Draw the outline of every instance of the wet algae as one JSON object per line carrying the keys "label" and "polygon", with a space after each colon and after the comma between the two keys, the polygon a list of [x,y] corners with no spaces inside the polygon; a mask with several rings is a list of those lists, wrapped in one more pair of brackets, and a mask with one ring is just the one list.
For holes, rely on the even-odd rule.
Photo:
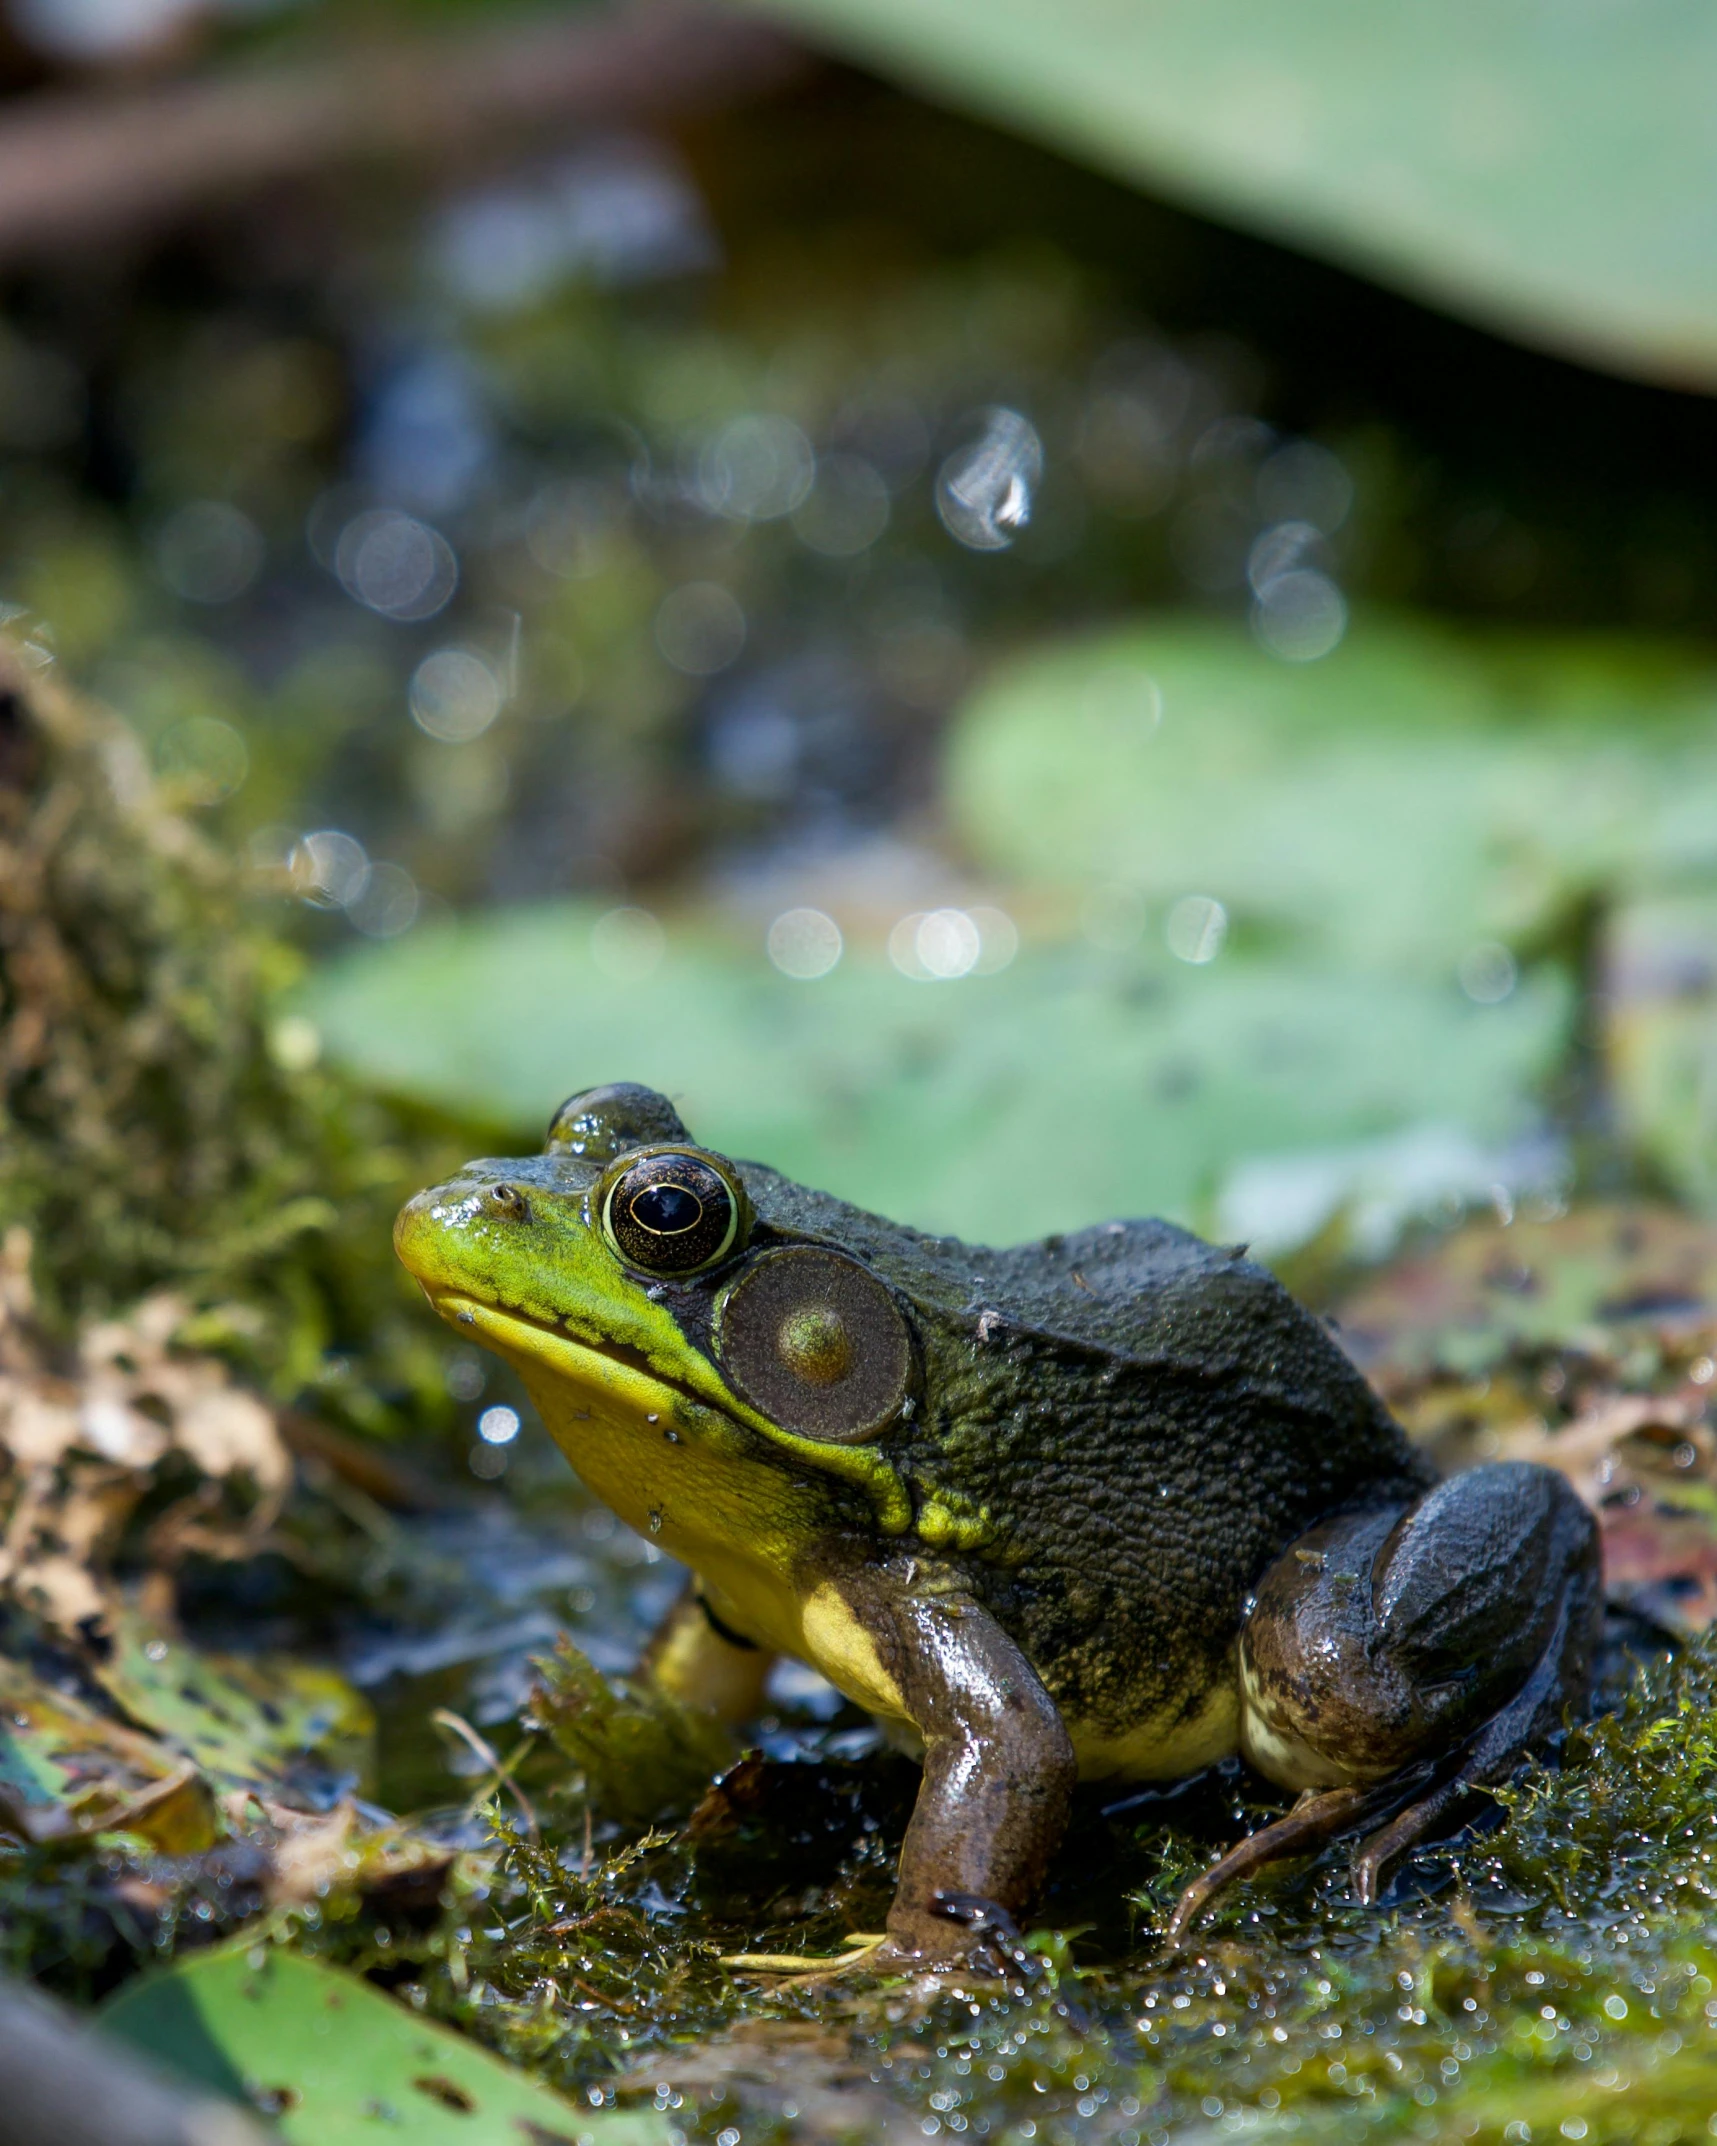
{"label": "wet algae", "polygon": [[656,2104],[698,2137],[937,2135],[1162,2141],[1236,2131],[1346,2137],[1677,2140],[1703,2137],[1717,2098],[1717,1923],[1713,1915],[1717,1804],[1717,1646],[1702,1640],[1637,1663],[1617,1653],[1610,1708],[1570,1735],[1561,1770],[1533,1770],[1500,1795],[1498,1818],[1459,1843],[1419,1852],[1378,1909],[1359,1909],[1336,1856],[1240,1888],[1179,1956],[1160,1940],[1178,1886],[1243,1814],[1244,1783],[1222,1774],[1150,1813],[1083,1811],[1048,1903],[1068,1928],[1026,1938],[1005,1984],[955,1978],[940,1988],[728,1972],[720,1959],[739,1947],[834,1953],[847,1929],[874,1925],[888,1897],[891,1808],[900,1808],[888,1761],[860,1761],[844,1824],[827,1829],[821,1880],[806,1884],[805,1807],[829,1802],[831,1761],[808,1755],[764,1802],[747,1873],[719,1868],[707,1822],[592,1849],[573,1823],[536,1837],[503,1820],[499,1853],[415,1970],[413,1996],[597,2103]]}

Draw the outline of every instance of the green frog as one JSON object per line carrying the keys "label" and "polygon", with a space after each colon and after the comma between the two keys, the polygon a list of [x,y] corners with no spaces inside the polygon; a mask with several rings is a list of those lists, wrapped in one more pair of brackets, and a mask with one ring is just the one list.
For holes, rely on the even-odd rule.
{"label": "green frog", "polygon": [[591,1491],[692,1575],[644,1664],[665,1689],[736,1724],[757,1713],[775,1656],[807,1662],[921,1756],[923,1772],[877,1966],[937,1967],[971,1957],[1028,1908],[1065,1826],[1076,1781],[1149,1782],[1183,1777],[1235,1753],[1299,1800],[1187,1888],[1171,1929],[1182,1934],[1221,1885],[1272,1858],[1352,1835],[1357,1890],[1372,1899],[1388,1862],[1546,1739],[1587,1695],[1601,1601],[1595,1524],[1560,1474],[1524,1464],[1488,1464],[1440,1482],[1327,1331],[1260,1264],[1159,1221],[1117,1221],[1001,1251],[921,1233],[699,1146],[663,1095],[621,1083],[576,1094],[557,1113],[541,1156],[479,1162],[407,1204],[396,1225],[397,1251],[441,1317],[515,1366],[554,1438]]}

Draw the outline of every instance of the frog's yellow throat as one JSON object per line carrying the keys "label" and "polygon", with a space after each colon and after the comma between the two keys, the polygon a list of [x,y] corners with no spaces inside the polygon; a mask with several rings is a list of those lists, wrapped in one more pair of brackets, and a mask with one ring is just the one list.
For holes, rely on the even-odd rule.
{"label": "frog's yellow throat", "polygon": [[860,1674],[822,1628],[831,1622],[811,1563],[831,1517],[818,1480],[759,1462],[755,1441],[740,1424],[625,1356],[584,1343],[473,1299],[447,1293],[431,1300],[445,1319],[501,1355],[518,1371],[555,1441],[588,1488],[630,1527],[693,1570],[726,1622],[764,1648],[815,1661],[863,1703],[890,1708],[880,1673]]}
{"label": "frog's yellow throat", "polygon": [[831,1471],[885,1492],[878,1517],[890,1533],[910,1523],[910,1506],[891,1469],[883,1482],[874,1466],[850,1470],[842,1462],[880,1458],[848,1449],[811,1447],[812,1474],[772,1465],[759,1454],[759,1432],[776,1448],[808,1445],[758,1421],[737,1400],[731,1412],[717,1408],[643,1363],[633,1352],[604,1348],[457,1292],[435,1292],[430,1301],[446,1321],[504,1357],[519,1373],[553,1438],[588,1488],[633,1529],[694,1569],[705,1571],[714,1559],[742,1555],[786,1577],[805,1547],[827,1533],[831,1516],[823,1477]]}

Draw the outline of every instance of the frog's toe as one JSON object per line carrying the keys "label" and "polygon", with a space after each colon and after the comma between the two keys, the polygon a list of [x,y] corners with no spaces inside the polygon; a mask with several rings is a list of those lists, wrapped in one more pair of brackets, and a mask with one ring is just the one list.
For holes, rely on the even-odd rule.
{"label": "frog's toe", "polygon": [[1022,1936],[1012,1916],[997,1901],[958,1889],[941,1888],[934,1893],[927,1908],[912,1908],[898,1902],[889,1917],[886,1940],[863,1963],[886,1972],[939,1972],[957,1968],[992,1979],[1005,1979],[1024,1951]]}
{"label": "frog's toe", "polygon": [[1376,1792],[1358,1784],[1318,1792],[1306,1792],[1289,1813],[1239,1840],[1211,1867],[1187,1885],[1179,1899],[1165,1934],[1168,1945],[1177,1946],[1195,1921],[1224,1889],[1268,1864],[1308,1852],[1348,1828],[1377,1804]]}
{"label": "frog's toe", "polygon": [[1429,1836],[1470,1793],[1470,1779],[1460,1777],[1443,1783],[1355,1845],[1350,1864],[1356,1897],[1363,1906],[1375,1905],[1381,1891],[1383,1872],[1404,1852]]}

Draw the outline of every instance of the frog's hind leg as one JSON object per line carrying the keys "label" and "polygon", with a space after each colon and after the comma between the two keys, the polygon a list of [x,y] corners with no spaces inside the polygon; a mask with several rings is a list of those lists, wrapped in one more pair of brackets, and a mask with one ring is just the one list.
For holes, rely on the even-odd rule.
{"label": "frog's hind leg", "polygon": [[1455,1476],[1421,1498],[1326,1521],[1290,1546],[1264,1576],[1241,1639],[1242,1750],[1254,1767],[1278,1784],[1308,1792],[1293,1812],[1238,1847],[1185,1894],[1171,1926],[1177,1936],[1222,1885],[1268,1861],[1384,1819],[1355,1852],[1355,1888],[1369,1901],[1389,1860],[1455,1812],[1476,1785],[1504,1776],[1519,1756],[1553,1736],[1565,1710],[1586,1698],[1602,1603],[1596,1523],[1562,1476],[1524,1464],[1496,1464]]}
{"label": "frog's hind leg", "polygon": [[1591,1592],[1592,1630],[1579,1675],[1570,1676],[1568,1659],[1571,1628],[1584,1610],[1584,1597],[1569,1589],[1558,1624],[1526,1683],[1467,1743],[1452,1766],[1446,1766],[1422,1794],[1355,1847],[1351,1863],[1356,1891],[1363,1905],[1376,1901],[1383,1871],[1400,1854],[1432,1833],[1439,1823],[1456,1812],[1474,1786],[1505,1776],[1519,1756],[1551,1735],[1566,1707],[1587,1697],[1601,1599],[1595,1575]]}

